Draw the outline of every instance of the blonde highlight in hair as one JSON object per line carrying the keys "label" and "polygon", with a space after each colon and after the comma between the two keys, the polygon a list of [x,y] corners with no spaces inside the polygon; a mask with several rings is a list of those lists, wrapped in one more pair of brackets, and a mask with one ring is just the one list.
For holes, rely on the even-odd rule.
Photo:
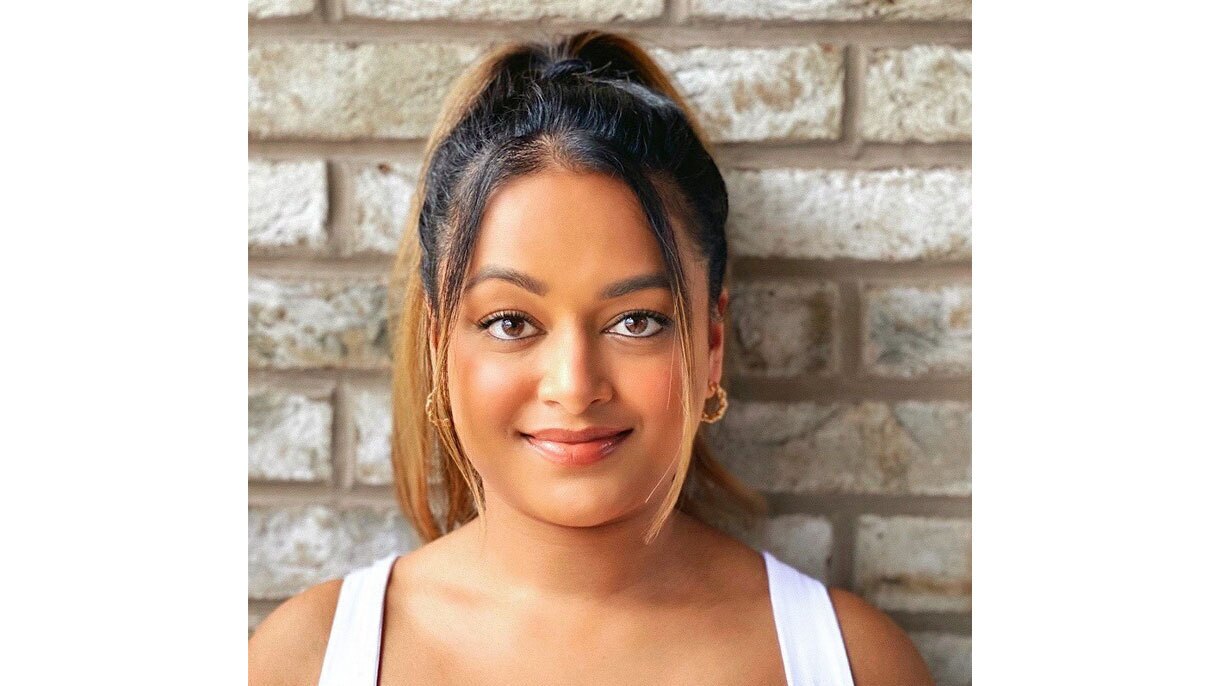
{"label": "blonde highlight in hair", "polygon": [[[589,30],[551,43],[515,43],[494,49],[464,72],[447,95],[439,118],[425,146],[423,162],[391,280],[392,306],[399,314],[393,337],[391,453],[396,497],[405,516],[426,543],[483,514],[485,501],[482,481],[460,445],[450,411],[447,362],[451,330],[483,205],[500,182],[556,164],[576,170],[609,173],[626,182],[640,199],[660,244],[673,291],[681,375],[682,433],[672,465],[674,473],[644,538],[652,542],[675,507],[713,525],[740,518],[749,521],[766,511],[764,500],[716,462],[694,423],[702,407],[696,403],[693,321],[683,265],[669,218],[680,218],[709,262],[709,303],[714,305],[726,272],[724,237],[727,197],[704,135],[674,84],[640,46],[624,36]],[[436,424],[428,420],[424,405],[431,396]]]}

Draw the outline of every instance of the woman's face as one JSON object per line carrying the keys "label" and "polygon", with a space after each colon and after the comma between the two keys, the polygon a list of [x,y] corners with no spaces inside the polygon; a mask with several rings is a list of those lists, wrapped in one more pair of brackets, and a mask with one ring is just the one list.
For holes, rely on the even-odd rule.
{"label": "woman's face", "polygon": [[[664,262],[639,203],[627,186],[608,176],[553,170],[511,180],[490,198],[475,247],[448,352],[449,390],[455,429],[463,450],[481,476],[487,496],[537,519],[567,526],[595,526],[653,510],[669,489],[683,428],[680,381],[682,361],[673,300],[665,284]],[[694,334],[694,399],[706,398],[708,381],[720,381],[724,324],[708,320],[707,271],[681,227],[676,227],[687,283]],[[563,434],[594,428],[594,437]],[[691,425],[699,422],[699,408],[692,413]]]}

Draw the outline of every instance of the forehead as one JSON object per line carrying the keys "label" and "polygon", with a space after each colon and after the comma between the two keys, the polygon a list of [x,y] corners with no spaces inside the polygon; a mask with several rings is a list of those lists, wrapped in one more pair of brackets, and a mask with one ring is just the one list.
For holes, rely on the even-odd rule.
{"label": "forehead", "polygon": [[472,257],[471,270],[491,263],[566,276],[570,279],[593,278],[608,274],[618,275],[648,270],[663,271],[664,265],[659,247],[636,196],[624,183],[605,175],[553,169],[513,179],[497,190],[487,203]]}

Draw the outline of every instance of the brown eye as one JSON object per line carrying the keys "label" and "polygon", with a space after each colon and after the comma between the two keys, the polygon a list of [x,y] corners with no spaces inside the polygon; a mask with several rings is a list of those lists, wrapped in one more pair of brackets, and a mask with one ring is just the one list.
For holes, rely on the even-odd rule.
{"label": "brown eye", "polygon": [[515,315],[501,315],[486,323],[485,328],[491,336],[500,340],[516,340],[532,336],[536,329],[525,318]]}
{"label": "brown eye", "polygon": [[643,312],[634,312],[625,315],[615,322],[614,326],[608,331],[629,338],[647,338],[659,334],[669,323],[669,318],[659,314]]}
{"label": "brown eye", "polygon": [[649,322],[645,317],[629,316],[623,320],[626,330],[633,335],[642,335],[647,331]]}

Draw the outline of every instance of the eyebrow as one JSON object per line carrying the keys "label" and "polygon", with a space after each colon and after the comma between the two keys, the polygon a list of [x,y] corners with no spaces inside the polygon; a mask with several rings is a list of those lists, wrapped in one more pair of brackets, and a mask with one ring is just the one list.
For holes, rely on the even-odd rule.
{"label": "eyebrow", "polygon": [[[497,279],[511,283],[539,296],[544,296],[549,290],[547,286],[539,280],[515,269],[491,265],[481,268],[464,286],[467,292],[483,281]],[[601,299],[613,299],[636,291],[656,288],[670,290],[668,278],[664,273],[652,273],[628,278],[612,283],[602,290],[600,294]]]}

